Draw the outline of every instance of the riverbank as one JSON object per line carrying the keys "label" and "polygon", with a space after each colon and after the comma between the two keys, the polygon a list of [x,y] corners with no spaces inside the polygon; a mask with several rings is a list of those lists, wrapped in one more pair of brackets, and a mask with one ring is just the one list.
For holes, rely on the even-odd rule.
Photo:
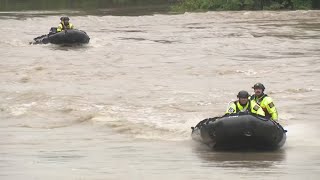
{"label": "riverbank", "polygon": [[[3,35],[0,41],[1,66],[0,77],[0,138],[0,180],[40,179],[53,180],[85,179],[104,180],[138,180],[142,179],[163,180],[206,180],[211,179],[228,180],[232,179],[249,180],[263,179],[268,180],[317,179],[320,174],[320,143],[319,120],[320,73],[319,69],[320,43],[320,11],[240,11],[193,13],[186,13],[177,15],[121,16],[83,14],[69,17],[76,27],[86,31],[91,38],[89,45],[72,47],[51,45],[28,45],[29,41],[48,30],[59,23],[60,11],[53,11],[54,15],[31,16],[33,14],[42,14],[44,11],[32,11],[30,16],[19,15],[0,16],[0,30]],[[225,152],[213,151],[191,140],[191,128],[202,119],[217,116],[224,112],[228,102],[236,98],[236,93],[242,89],[252,92],[251,86],[257,82],[262,82],[267,87],[266,92],[272,96],[279,112],[279,121],[288,131],[287,141],[284,147],[278,151],[270,152]]]}
{"label": "riverbank", "polygon": [[0,12],[25,11],[60,11],[57,13],[61,13],[71,15],[80,14],[103,15],[130,16],[137,16],[141,15],[182,13],[187,12],[220,11],[228,11],[232,10],[236,11],[241,10],[299,10],[320,9],[320,2],[317,0],[139,0],[135,1],[125,0],[116,0],[112,1],[96,0],[89,1],[85,0],[71,1],[73,0],[58,0],[53,3],[48,0],[26,0],[22,2],[17,0],[6,1],[0,0]]}
{"label": "riverbank", "polygon": [[177,12],[186,11],[199,11],[220,10],[299,10],[316,9],[320,9],[320,3],[315,0],[183,0],[176,4],[177,5],[172,6],[172,10]]}

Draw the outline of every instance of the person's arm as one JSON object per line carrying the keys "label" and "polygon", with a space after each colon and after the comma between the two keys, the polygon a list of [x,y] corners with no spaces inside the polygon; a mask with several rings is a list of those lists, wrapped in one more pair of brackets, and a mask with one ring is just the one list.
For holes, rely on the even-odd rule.
{"label": "person's arm", "polygon": [[273,101],[271,97],[265,97],[268,99],[264,100],[267,102],[265,102],[267,111],[268,111],[271,116],[271,119],[275,121],[279,120],[278,119],[278,113],[275,106]]}
{"label": "person's arm", "polygon": [[74,29],[74,27],[72,23],[69,23],[69,27],[70,29]]}
{"label": "person's arm", "polygon": [[236,113],[236,105],[233,101],[232,103],[230,103],[225,113],[226,114],[232,114]]}
{"label": "person's arm", "polygon": [[251,108],[251,113],[259,115],[265,117],[265,113],[261,107],[253,100],[251,102],[252,110]]}
{"label": "person's arm", "polygon": [[63,28],[61,23],[60,23],[57,28],[57,32],[61,32]]}

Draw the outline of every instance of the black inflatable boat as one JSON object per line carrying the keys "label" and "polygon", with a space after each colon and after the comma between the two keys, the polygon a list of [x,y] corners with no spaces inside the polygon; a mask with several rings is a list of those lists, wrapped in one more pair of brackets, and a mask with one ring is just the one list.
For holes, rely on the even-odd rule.
{"label": "black inflatable boat", "polygon": [[202,142],[210,146],[211,148],[219,150],[241,150],[245,149],[264,150],[272,150],[277,149],[283,146],[286,140],[286,132],[280,124],[271,120],[256,116],[252,115],[233,115],[235,116],[222,117],[218,117],[205,119],[201,121],[194,127],[192,127],[192,131],[191,135],[193,140]]}
{"label": "black inflatable boat", "polygon": [[34,42],[30,42],[30,44],[46,44],[50,43],[55,44],[85,44],[89,43],[90,38],[89,37],[86,33],[86,32],[79,30],[75,29],[71,29],[59,32],[56,32],[56,28],[51,28],[49,34],[44,35],[34,38]]}

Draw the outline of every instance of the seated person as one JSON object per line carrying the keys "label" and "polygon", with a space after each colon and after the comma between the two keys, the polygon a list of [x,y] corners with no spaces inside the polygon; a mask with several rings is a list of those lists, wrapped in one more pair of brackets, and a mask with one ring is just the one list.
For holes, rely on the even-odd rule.
{"label": "seated person", "polygon": [[265,113],[263,110],[255,101],[247,99],[249,98],[249,93],[246,91],[240,91],[237,96],[238,98],[238,100],[231,103],[230,103],[225,115],[226,116],[234,114],[254,114],[259,115],[265,117]]}
{"label": "seated person", "polygon": [[61,21],[57,28],[57,32],[60,32],[66,29],[74,29],[73,23],[72,25],[69,21],[69,17],[61,17],[60,19]]}
{"label": "seated person", "polygon": [[254,100],[264,111],[266,115],[266,118],[270,119],[270,118],[275,121],[279,120],[278,119],[278,114],[277,110],[275,106],[272,98],[266,94],[264,94],[265,87],[264,85],[260,83],[256,83],[252,88],[254,89],[254,95],[251,96],[250,100]]}

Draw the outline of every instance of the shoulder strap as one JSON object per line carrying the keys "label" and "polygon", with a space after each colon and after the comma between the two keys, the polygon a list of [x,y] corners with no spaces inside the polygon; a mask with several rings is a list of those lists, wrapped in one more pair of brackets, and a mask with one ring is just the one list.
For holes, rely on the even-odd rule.
{"label": "shoulder strap", "polygon": [[247,110],[251,111],[251,100],[249,100],[248,104],[249,102]]}
{"label": "shoulder strap", "polygon": [[65,26],[61,21],[60,23],[62,27],[62,28],[60,29],[65,30]]}
{"label": "shoulder strap", "polygon": [[238,106],[238,101],[234,101],[234,103],[236,107],[236,112],[237,114],[240,110]]}

